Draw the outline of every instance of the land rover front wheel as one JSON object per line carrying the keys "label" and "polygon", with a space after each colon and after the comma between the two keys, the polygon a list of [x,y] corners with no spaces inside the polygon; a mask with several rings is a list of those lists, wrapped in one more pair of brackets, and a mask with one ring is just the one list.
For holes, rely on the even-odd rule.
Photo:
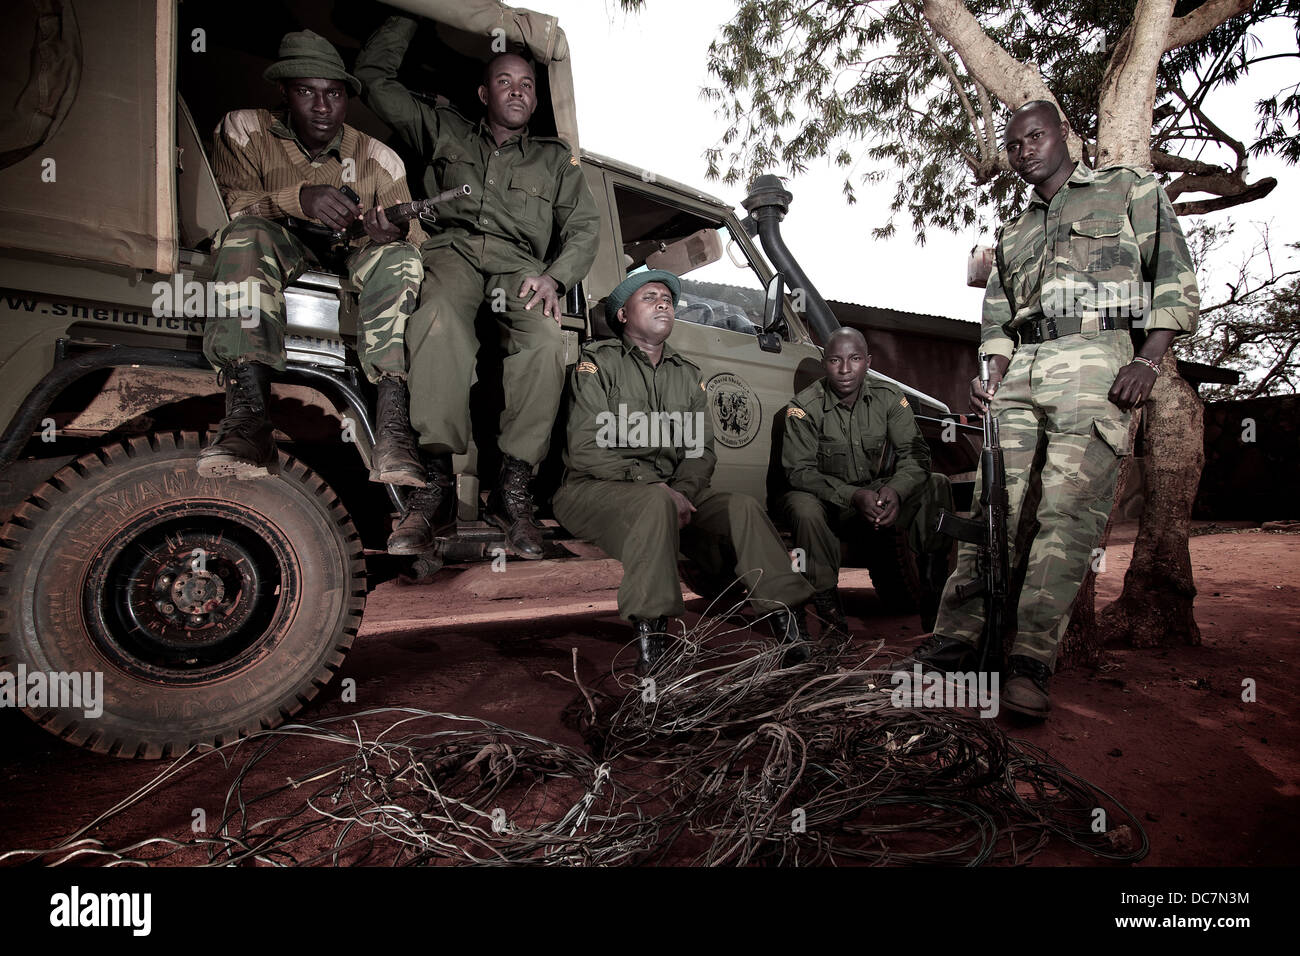
{"label": "land rover front wheel", "polygon": [[0,534],[0,668],[34,691],[38,673],[45,692],[17,701],[42,727],[74,744],[107,754],[146,758],[168,757],[196,745],[216,746],[282,722],[308,703],[337,671],[357,632],[365,603],[364,566],[359,538],[342,504],[324,481],[301,461],[281,451],[279,477],[248,481],[200,478],[194,468],[201,438],[193,432],[142,436],[97,449],[58,471],[20,506]]}

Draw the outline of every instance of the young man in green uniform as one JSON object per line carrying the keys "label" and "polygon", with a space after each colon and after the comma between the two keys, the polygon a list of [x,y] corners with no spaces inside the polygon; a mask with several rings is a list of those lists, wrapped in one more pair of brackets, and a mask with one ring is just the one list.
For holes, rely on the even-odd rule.
{"label": "young man in green uniform", "polygon": [[[1180,227],[1167,196],[1152,173],[1123,166],[1094,171],[1069,159],[1067,126],[1051,102],[1033,101],[1015,111],[1004,136],[1011,168],[1034,188],[1027,209],[998,232],[995,262],[984,300],[980,351],[991,356],[990,388],[986,391],[977,377],[971,384],[971,407],[999,419],[1009,498],[1008,537],[1014,543],[1027,489],[1035,477],[1041,481],[1042,496],[1020,601],[1011,618],[1017,622],[1001,702],[1010,710],[1041,719],[1050,712],[1048,682],[1073,601],[1104,532],[1113,500],[1120,457],[1128,454],[1129,411],[1147,399],[1173,337],[1193,331],[1199,305],[1195,274]],[[982,599],[958,600],[955,583],[975,577],[976,548],[964,543],[943,596],[933,636],[917,652],[917,660],[944,670],[972,670],[984,622]],[[1136,357],[1129,328],[1146,330]],[[1035,454],[1045,445],[1044,464],[1034,473]]]}
{"label": "young man in green uniform", "polygon": [[[807,641],[798,611],[811,595],[811,586],[792,568],[790,557],[760,503],[746,495],[714,491],[708,486],[716,461],[710,417],[700,369],[667,344],[681,290],[678,277],[663,270],[650,270],[629,275],[607,298],[606,313],[612,327],[622,326],[621,337],[587,344],[575,369],[568,423],[565,477],[553,501],[556,517],[575,535],[592,541],[625,565],[618,599],[620,616],[634,625],[639,639],[638,671],[647,673],[667,648],[667,618],[685,612],[677,568],[678,551],[704,562],[719,551],[718,538],[730,544],[739,560],[732,572],[745,583],[755,611],[771,615],[776,635],[785,642]],[[792,647],[789,661],[806,659],[806,647]]]}
{"label": "young man in green uniform", "polygon": [[[951,487],[946,476],[931,473],[929,448],[899,387],[884,381],[867,379],[871,358],[865,337],[856,329],[845,327],[834,332],[825,344],[823,363],[826,375],[796,395],[786,408],[781,460],[791,489],[781,501],[797,547],[804,549],[807,576],[816,591],[813,600],[817,614],[831,627],[848,635],[838,593],[841,540],[895,525],[907,534],[922,577],[922,628],[928,632],[933,626],[939,594],[947,577],[950,540],[934,531],[940,509],[953,509]],[[897,462],[886,472],[885,457],[891,445]]]}
{"label": "young man in green uniform", "polygon": [[470,433],[469,392],[478,345],[473,324],[484,301],[497,321],[505,353],[502,376],[505,399],[498,440],[504,459],[499,483],[489,500],[487,518],[505,529],[507,543],[518,556],[533,559],[542,557],[541,529],[535,524],[529,483],[536,466],[545,456],[563,388],[564,372],[560,298],[589,270],[597,249],[599,217],[571,147],[559,139],[529,135],[528,123],[538,105],[533,65],[515,54],[500,54],[488,64],[478,93],[487,115],[473,123],[449,106],[432,106],[413,96],[395,77],[417,27],[413,19],[394,15],[372,35],[358,57],[355,71],[364,83],[366,105],[425,159],[424,183],[429,194],[468,184],[473,192],[439,209],[439,228],[421,248],[427,278],[408,332],[412,382],[412,420],[428,458],[430,487],[414,494],[388,545],[391,553],[419,554],[455,527],[456,506],[451,455],[466,452]]}
{"label": "young man in green uniform", "polygon": [[[425,472],[418,459],[407,412],[405,327],[417,302],[422,271],[416,247],[404,240],[408,228],[392,226],[383,214],[384,207],[410,201],[404,167],[396,152],[345,123],[349,90],[360,92],[360,82],[345,71],[341,57],[328,41],[309,30],[287,34],[280,43],[280,59],[265,71],[265,79],[279,82],[286,109],[280,117],[266,110],[237,110],[226,115],[216,132],[212,166],[232,221],[217,236],[213,280],[235,290],[223,297],[221,313],[205,321],[204,351],[226,386],[226,415],[213,442],[198,457],[198,471],[204,476],[263,477],[276,457],[268,411],[271,375],[286,368],[284,287],[318,261],[301,237],[285,226],[289,218],[312,221],[342,231],[360,218],[365,234],[353,240],[345,268],[358,289],[361,331],[358,350],[365,375],[379,390],[371,476],[373,480],[423,487]],[[411,223],[408,236],[416,244],[424,238],[418,224]],[[360,196],[360,207],[340,190],[346,183]]]}

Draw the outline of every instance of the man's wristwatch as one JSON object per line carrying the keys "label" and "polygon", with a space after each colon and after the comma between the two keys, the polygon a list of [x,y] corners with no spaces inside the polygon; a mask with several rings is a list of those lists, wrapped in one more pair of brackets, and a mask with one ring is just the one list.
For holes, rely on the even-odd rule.
{"label": "man's wristwatch", "polygon": [[1160,364],[1142,356],[1134,356],[1132,362],[1144,364],[1145,365],[1153,370],[1157,376],[1160,374]]}

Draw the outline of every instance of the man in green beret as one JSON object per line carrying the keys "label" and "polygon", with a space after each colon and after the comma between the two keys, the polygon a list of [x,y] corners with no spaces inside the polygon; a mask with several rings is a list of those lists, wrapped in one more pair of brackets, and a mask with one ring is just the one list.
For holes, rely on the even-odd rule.
{"label": "man in green beret", "polygon": [[411,321],[412,415],[428,463],[430,487],[414,494],[388,545],[391,553],[420,553],[456,527],[453,455],[467,452],[470,434],[469,395],[478,347],[474,320],[485,302],[496,323],[504,354],[501,372],[505,406],[500,418],[498,445],[503,457],[498,483],[488,501],[486,518],[506,531],[506,543],[520,558],[542,558],[542,534],[534,519],[530,483],[534,470],[546,455],[563,388],[565,370],[560,298],[588,273],[598,246],[599,215],[571,146],[557,138],[532,135],[527,126],[538,104],[534,65],[519,55],[501,52],[487,64],[477,93],[486,115],[472,122],[451,106],[435,105],[416,98],[396,77],[417,26],[413,19],[394,15],[372,35],[358,57],[356,71],[363,81],[367,106],[427,161],[423,179],[430,193],[468,184],[472,192],[440,209],[438,229],[421,248],[426,275],[421,302]]}
{"label": "man in green beret", "polygon": [[[902,391],[891,382],[866,377],[872,363],[867,341],[859,330],[844,326],[833,333],[825,344],[823,364],[826,375],[795,396],[786,408],[781,460],[791,488],[781,502],[797,548],[804,549],[817,615],[835,630],[847,633],[838,591],[841,541],[895,526],[907,535],[921,575],[923,631],[931,629],[948,569],[949,540],[935,531],[939,510],[953,508],[950,482],[945,475],[931,473],[929,448]],[[896,455],[891,467],[886,461],[888,448]]]}
{"label": "man in green beret", "polygon": [[679,551],[707,565],[719,551],[719,541],[731,546],[738,559],[732,572],[746,585],[754,611],[770,615],[778,639],[794,644],[787,660],[805,659],[807,637],[800,610],[812,594],[811,586],[792,568],[790,557],[761,504],[747,495],[715,491],[708,485],[716,462],[702,371],[668,344],[681,287],[677,275],[650,269],[627,277],[607,298],[606,313],[612,327],[621,327],[620,337],[587,344],[573,375],[563,482],[553,499],[555,515],[570,532],[593,542],[623,563],[625,571],[618,597],[619,615],[634,626],[639,640],[638,672],[648,673],[667,648],[668,620],[685,612],[676,564]]}
{"label": "man in green beret", "polygon": [[[359,220],[365,232],[351,241],[344,268],[359,292],[359,355],[365,375],[378,389],[376,441],[372,453],[372,480],[423,487],[425,479],[409,424],[405,328],[416,305],[423,271],[415,246],[424,236],[417,223],[396,227],[385,216],[383,207],[411,201],[402,161],[390,148],[344,123],[349,91],[359,93],[360,85],[330,43],[310,30],[287,34],[280,43],[280,59],[264,72],[265,79],[278,83],[285,107],[279,115],[260,108],[228,112],[216,131],[212,166],[232,221],[217,235],[213,281],[224,284],[218,314],[205,321],[204,350],[226,388],[226,412],[213,443],[199,454],[198,469],[203,476],[253,478],[267,475],[276,458],[268,409],[271,377],[286,368],[284,288],[309,268],[320,268],[305,221],[340,232]],[[361,201],[353,202],[339,188],[347,184]]]}

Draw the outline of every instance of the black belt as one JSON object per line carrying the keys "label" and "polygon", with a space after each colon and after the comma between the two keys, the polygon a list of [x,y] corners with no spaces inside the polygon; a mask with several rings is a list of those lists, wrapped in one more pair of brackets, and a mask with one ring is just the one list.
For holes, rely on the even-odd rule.
{"label": "black belt", "polygon": [[[1034,344],[1080,333],[1085,320],[1075,317],[1046,317],[1027,321],[1019,326],[1007,330],[1009,335],[1018,339],[1019,344]],[[1119,329],[1126,330],[1131,328],[1128,316],[1099,316],[1094,319],[1086,320],[1090,327],[1095,322],[1097,331],[1106,331]]]}

